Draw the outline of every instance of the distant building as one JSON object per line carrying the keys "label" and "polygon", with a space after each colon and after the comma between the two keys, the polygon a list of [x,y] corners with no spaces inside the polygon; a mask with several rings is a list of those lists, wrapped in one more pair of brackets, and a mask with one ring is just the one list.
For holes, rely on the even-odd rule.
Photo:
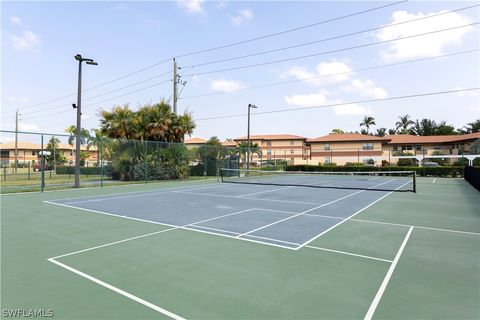
{"label": "distant building", "polygon": [[[17,159],[18,163],[30,166],[39,163],[41,160],[40,152],[42,149],[40,144],[18,141],[17,145],[18,155]],[[15,158],[15,142],[9,142],[0,144],[0,159],[2,166],[14,164]],[[75,165],[75,145],[63,144],[58,144],[58,149],[61,155],[65,157],[67,161],[67,165]],[[81,151],[89,151],[90,157],[85,161],[89,165],[93,165],[97,163],[98,153],[96,147],[87,148],[84,144],[81,147]],[[44,146],[44,150],[46,150],[46,143]]]}
{"label": "distant building", "polygon": [[187,147],[188,148],[192,148],[201,146],[206,144],[207,142],[208,141],[200,138],[192,137],[193,138],[186,139],[184,142],[184,143]]}

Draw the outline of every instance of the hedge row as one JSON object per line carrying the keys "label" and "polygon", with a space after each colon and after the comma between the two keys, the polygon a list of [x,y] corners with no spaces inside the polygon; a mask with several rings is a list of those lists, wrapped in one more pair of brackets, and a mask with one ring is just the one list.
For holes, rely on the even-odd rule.
{"label": "hedge row", "polygon": [[416,171],[417,175],[422,176],[447,177],[456,177],[463,176],[464,170],[464,166],[455,166],[433,167],[416,167],[394,166],[385,167],[365,166],[340,166],[334,167],[310,165],[290,165],[286,167],[286,171],[310,171],[333,172],[368,172],[372,171],[376,172],[387,171]]}
{"label": "hedge row", "polygon": [[[81,174],[98,175],[100,174],[100,168],[98,167],[80,167],[80,172]],[[56,170],[56,174],[75,174],[75,167],[71,166],[65,166],[63,167],[57,167]],[[105,167],[104,169],[104,174],[105,172]]]}

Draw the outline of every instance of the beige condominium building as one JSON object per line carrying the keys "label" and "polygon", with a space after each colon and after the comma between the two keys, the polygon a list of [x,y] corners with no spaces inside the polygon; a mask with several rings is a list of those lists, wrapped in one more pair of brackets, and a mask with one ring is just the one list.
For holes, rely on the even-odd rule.
{"label": "beige condominium building", "polygon": [[344,165],[347,163],[362,163],[381,164],[383,152],[383,145],[387,143],[390,139],[387,137],[380,137],[358,134],[331,134],[307,140],[307,145],[309,148],[309,153],[310,157],[303,163],[314,164],[324,164],[335,163],[338,165]]}
{"label": "beige condominium building", "polygon": [[310,148],[310,155],[308,163],[315,164],[335,163],[338,165],[344,165],[348,162],[353,163],[360,163],[376,165],[396,164],[401,157],[408,157],[415,156],[417,160],[428,160],[429,157],[444,157],[452,162],[458,160],[458,156],[471,154],[471,145],[475,140],[480,139],[480,132],[470,134],[458,135],[419,136],[411,135],[393,135],[382,137],[371,136],[359,134],[331,134],[313,139],[308,139],[306,143]]}
{"label": "beige condominium building", "polygon": [[[301,136],[288,134],[273,134],[271,135],[251,135],[250,138],[251,145],[258,145],[260,152],[256,152],[255,148],[252,148],[251,161],[253,163],[259,163],[261,159],[265,161],[284,160],[291,162],[297,162],[304,159],[309,155],[305,152],[309,151],[306,145],[307,138]],[[233,140],[239,144],[247,142],[247,136],[243,137],[237,138]]]}
{"label": "beige condominium building", "polygon": [[[17,144],[17,163],[29,166],[39,164],[41,160],[41,151],[42,149],[40,144],[19,141]],[[15,164],[15,142],[9,142],[0,144],[0,159],[2,166]],[[67,165],[73,165],[75,162],[75,146],[67,144],[59,144],[58,147],[59,152],[67,159]],[[86,162],[89,166],[96,164],[98,155],[96,147],[92,147],[87,150],[87,146],[81,145],[81,151],[88,151],[90,155]]]}

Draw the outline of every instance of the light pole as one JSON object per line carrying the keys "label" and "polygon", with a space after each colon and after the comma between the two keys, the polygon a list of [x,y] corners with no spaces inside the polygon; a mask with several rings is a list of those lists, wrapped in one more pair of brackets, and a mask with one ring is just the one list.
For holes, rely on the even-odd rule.
{"label": "light pole", "polygon": [[75,183],[74,187],[79,189],[80,185],[80,153],[81,131],[81,96],[82,74],[82,62],[86,61],[86,64],[93,65],[97,65],[99,64],[92,59],[83,58],[79,53],[73,57],[79,62],[78,82],[77,104],[72,106],[77,109],[76,134],[76,143],[75,166]]}
{"label": "light pole", "polygon": [[[253,108],[257,108],[256,106],[252,104],[248,104],[248,115],[247,134],[247,170],[249,170],[250,154],[250,109]],[[248,175],[248,172],[247,173]]]}

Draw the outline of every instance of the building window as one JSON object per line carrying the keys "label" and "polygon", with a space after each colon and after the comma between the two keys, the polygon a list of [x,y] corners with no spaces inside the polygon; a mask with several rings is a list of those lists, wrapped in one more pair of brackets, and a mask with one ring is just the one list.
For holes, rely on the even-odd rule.
{"label": "building window", "polygon": [[364,144],[363,145],[363,150],[373,150],[373,143],[366,143]]}
{"label": "building window", "polygon": [[32,151],[32,156],[35,156],[35,151]]}
{"label": "building window", "polygon": [[9,150],[1,150],[0,153],[0,157],[3,158],[9,158]]}
{"label": "building window", "polygon": [[441,146],[433,146],[433,150],[441,150]]}
{"label": "building window", "polygon": [[294,149],[291,149],[290,152],[292,154],[294,154]]}
{"label": "building window", "polygon": [[266,144],[267,146],[271,146],[271,141],[267,141]]}
{"label": "building window", "polygon": [[267,155],[271,155],[271,150],[267,150]]}
{"label": "building window", "polygon": [[324,163],[328,164],[331,163],[331,158],[329,157],[325,157],[325,159]]}
{"label": "building window", "polygon": [[295,141],[294,140],[290,140],[290,145],[294,145],[295,143]]}
{"label": "building window", "polygon": [[290,160],[294,160],[294,158],[290,158]]}
{"label": "building window", "polygon": [[70,150],[70,156],[73,156],[73,150]]}
{"label": "building window", "polygon": [[331,148],[330,144],[325,144],[324,146],[324,150],[327,151],[331,150]]}
{"label": "building window", "polygon": [[398,151],[398,146],[394,146],[393,149],[393,151]]}
{"label": "building window", "polygon": [[420,145],[416,145],[415,148],[417,150],[422,150],[422,146]]}
{"label": "building window", "polygon": [[412,150],[413,149],[411,145],[403,145],[402,147],[402,151],[408,150]]}

